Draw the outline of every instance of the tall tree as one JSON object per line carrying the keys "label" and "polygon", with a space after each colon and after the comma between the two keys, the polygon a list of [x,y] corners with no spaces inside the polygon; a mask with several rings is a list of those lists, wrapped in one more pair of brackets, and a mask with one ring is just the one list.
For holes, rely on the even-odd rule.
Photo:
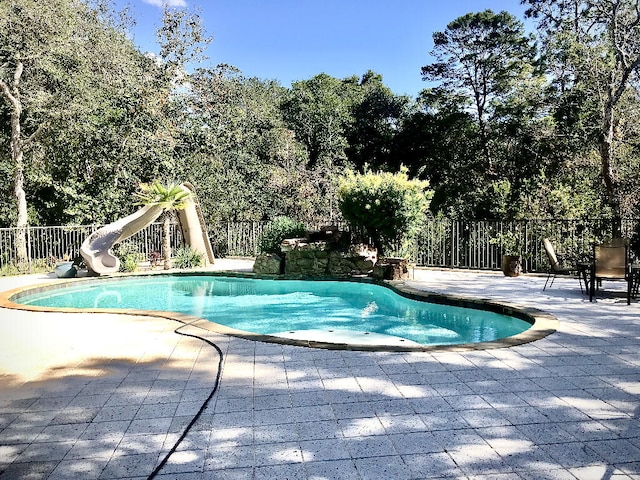
{"label": "tall tree", "polygon": [[487,169],[491,172],[493,168],[493,160],[490,145],[489,123],[495,107],[492,102],[508,94],[534,58],[535,50],[530,37],[525,35],[523,24],[510,14],[504,11],[497,14],[490,10],[477,13],[470,13],[460,17],[449,23],[445,31],[433,33],[434,47],[432,54],[437,61],[422,68],[423,80],[440,83],[439,90],[464,92],[473,108],[476,117],[478,132]]}
{"label": "tall tree", "polygon": [[308,80],[294,82],[291,89],[290,98],[283,103],[283,111],[286,122],[294,131],[299,141],[306,145],[309,155],[309,166],[314,167],[322,160],[332,161],[345,159],[345,149],[348,144],[345,136],[347,127],[351,120],[350,110],[354,102],[353,92],[358,80],[350,78],[341,80],[323,73]]}
{"label": "tall tree", "polygon": [[[275,82],[244,77],[238,70],[227,65],[221,65],[214,69],[200,69],[193,75],[184,134],[193,136],[192,142],[194,155],[189,170],[201,195],[204,209],[210,219],[258,220],[264,218],[279,199],[278,191],[268,187],[277,158],[282,153],[296,156],[295,160],[289,159],[296,165],[306,165],[306,159],[302,152],[303,148],[289,136],[291,132],[284,127],[279,108],[281,100],[287,91]],[[281,139],[290,150],[282,152],[277,146]],[[277,178],[283,182],[287,179]]]}
{"label": "tall tree", "polygon": [[421,93],[416,104],[417,109],[403,121],[395,141],[396,145],[394,149],[413,175],[422,179],[427,179],[435,191],[430,207],[432,211],[463,218],[475,218],[475,199],[471,193],[485,181],[486,166],[481,154],[482,150],[478,146],[477,127],[473,117],[467,110],[465,99],[455,92],[445,92],[440,89],[427,89]]}
{"label": "tall tree", "polygon": [[0,3],[0,97],[9,108],[10,124],[10,149],[15,207],[15,223],[18,228],[16,251],[18,264],[27,262],[26,228],[29,223],[25,174],[35,157],[34,153],[48,130],[69,121],[80,111],[87,111],[103,85],[119,81],[121,46],[130,44],[116,23],[105,24],[102,8],[91,9],[87,4],[77,0],[52,0],[44,3],[34,0],[7,0]]}
{"label": "tall tree", "polygon": [[593,126],[599,154],[602,178],[607,201],[617,216],[627,213],[623,205],[630,203],[625,198],[624,180],[621,176],[621,152],[623,156],[630,124],[623,116],[625,97],[638,97],[640,65],[640,11],[637,0],[522,0],[528,6],[527,15],[537,19],[549,58],[549,65],[559,65],[552,72],[559,97],[564,100],[572,99],[573,110],[589,114],[585,107],[592,106],[591,114],[597,118]]}
{"label": "tall tree", "polygon": [[352,119],[346,131],[346,137],[348,144],[346,154],[350,162],[358,168],[363,170],[366,164],[372,169],[397,170],[405,159],[396,157],[394,149],[395,140],[400,128],[400,124],[409,111],[409,101],[407,97],[394,95],[392,91],[383,83],[381,75],[369,70],[361,78],[357,87],[357,95],[351,110]]}

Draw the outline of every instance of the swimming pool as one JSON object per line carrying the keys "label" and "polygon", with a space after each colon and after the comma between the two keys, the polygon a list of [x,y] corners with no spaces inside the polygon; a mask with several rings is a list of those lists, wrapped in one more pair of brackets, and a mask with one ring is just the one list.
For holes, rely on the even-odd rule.
{"label": "swimming pool", "polygon": [[205,319],[213,324],[226,326],[231,334],[256,334],[292,340],[311,340],[340,343],[365,343],[364,336],[375,337],[374,342],[412,347],[487,343],[517,336],[530,329],[535,322],[522,315],[518,318],[486,308],[471,308],[443,303],[433,303],[406,296],[386,285],[355,281],[266,279],[211,275],[151,275],[73,282],[62,287],[17,295],[12,300],[23,305],[88,309],[122,309],[170,311]]}

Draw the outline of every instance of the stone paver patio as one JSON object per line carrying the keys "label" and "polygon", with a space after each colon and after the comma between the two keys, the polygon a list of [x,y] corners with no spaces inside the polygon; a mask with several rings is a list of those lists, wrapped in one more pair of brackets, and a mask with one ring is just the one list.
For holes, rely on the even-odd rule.
{"label": "stone paver patio", "polygon": [[[204,337],[223,351],[220,386],[194,425],[154,478],[168,479],[420,479],[433,478],[506,479],[607,479],[640,478],[640,303],[635,299],[629,307],[622,296],[609,294],[592,304],[581,294],[577,279],[560,278],[543,293],[544,277],[527,275],[510,279],[494,273],[418,270],[408,285],[425,290],[503,300],[548,311],[561,321],[557,332],[541,340],[512,348],[466,352],[402,353],[323,350],[248,341],[185,326],[180,332]],[[216,349],[201,340],[173,333],[181,325],[166,319],[105,314],[34,313],[0,308],[0,478],[84,479],[148,478],[169,452],[214,388],[220,358]],[[44,275],[0,279],[0,290],[52,280]],[[247,263],[219,260],[216,268],[247,268]],[[607,293],[623,286],[606,282]]]}

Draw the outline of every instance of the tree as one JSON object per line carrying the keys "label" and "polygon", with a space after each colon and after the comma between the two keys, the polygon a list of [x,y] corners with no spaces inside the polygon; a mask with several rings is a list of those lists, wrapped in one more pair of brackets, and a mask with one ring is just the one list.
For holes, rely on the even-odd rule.
{"label": "tree", "polygon": [[[640,11],[637,0],[523,0],[529,7],[526,14],[539,21],[539,29],[542,34],[550,65],[558,65],[552,72],[560,106],[572,114],[568,119],[590,116],[596,119],[591,124],[600,160],[601,174],[606,198],[616,217],[631,211],[623,205],[638,203],[625,200],[625,192],[622,160],[624,159],[630,128],[634,128],[623,113],[624,106],[630,97],[637,103],[640,66]],[[637,171],[631,175],[637,176]]]}
{"label": "tree", "polygon": [[348,143],[346,154],[350,162],[359,169],[364,169],[366,165],[373,169],[392,170],[398,169],[401,163],[395,155],[395,140],[400,128],[401,121],[407,115],[409,107],[409,98],[402,96],[396,96],[388,87],[383,84],[381,75],[369,70],[361,78],[355,90],[355,100],[351,109],[352,120],[348,123],[345,136]]}
{"label": "tree", "polygon": [[394,174],[386,172],[374,173],[368,171],[361,175],[350,170],[341,178],[338,190],[339,207],[345,219],[354,226],[363,228],[372,239],[379,256],[383,256],[396,240],[405,240],[416,232],[427,211],[432,192],[426,191],[429,182],[409,179],[405,168]]}
{"label": "tree", "polygon": [[[66,49],[71,39],[70,24],[74,24],[78,13],[74,11],[71,2],[56,1],[41,5],[40,11],[33,1],[7,1],[0,4],[0,93],[10,109],[10,145],[14,184],[14,196],[16,207],[16,226],[18,230],[18,237],[16,243],[18,264],[23,264],[27,261],[26,230],[28,223],[26,194],[24,188],[25,153],[37,139],[46,125],[42,107],[52,103],[55,96],[56,84],[60,77],[61,61],[70,54]],[[36,118],[26,119],[29,109],[41,110]],[[51,49],[52,40],[59,46],[55,49]]]}
{"label": "tree", "polygon": [[345,137],[347,127],[351,120],[350,110],[353,103],[352,88],[356,81],[352,79],[340,80],[323,73],[308,80],[293,82],[289,98],[282,103],[283,114],[288,126],[296,133],[296,137],[307,147],[309,158],[308,166],[313,167],[319,164],[322,160],[337,161],[345,159],[345,149],[348,144]]}
{"label": "tree", "polygon": [[475,200],[471,192],[485,181],[486,167],[482,159],[481,150],[478,145],[476,125],[472,116],[465,107],[465,99],[456,92],[445,92],[441,90],[426,89],[422,92],[416,103],[416,109],[404,119],[396,136],[394,149],[398,158],[403,158],[411,175],[428,181],[435,191],[429,208],[435,213],[442,212],[453,217],[466,218],[475,218]]}
{"label": "tree", "polygon": [[433,33],[434,47],[432,54],[436,57],[437,61],[422,68],[423,80],[441,83],[437,90],[444,92],[451,91],[463,92],[472,105],[475,114],[484,158],[488,171],[493,171],[493,160],[490,145],[489,123],[494,112],[495,106],[494,102],[509,93],[533,60],[535,53],[531,38],[525,35],[523,24],[510,14],[504,11],[497,14],[489,10],[477,13],[470,13],[460,17],[448,24],[445,31]]}
{"label": "tree", "polygon": [[278,215],[289,215],[296,218],[307,217],[308,209],[301,205],[312,201],[308,197],[316,197],[315,193],[307,190],[319,188],[307,176],[305,148],[294,137],[293,132],[284,125],[280,110],[280,104],[287,91],[276,82],[244,77],[236,68],[225,65],[213,69],[201,69],[194,73],[185,122],[184,135],[192,137],[187,141],[193,145],[190,177],[198,179],[203,205],[210,219],[260,220]]}
{"label": "tree", "polygon": [[119,74],[126,71],[131,62],[122,59],[136,57],[120,25],[114,21],[107,22],[101,4],[93,10],[84,3],[73,0],[54,0],[47,2],[32,0],[8,0],[0,3],[0,96],[9,110],[10,124],[10,151],[15,207],[15,223],[18,228],[16,250],[18,265],[27,262],[26,233],[29,217],[25,179],[35,161],[44,164],[46,149],[44,143],[54,130],[74,123],[78,116],[85,116],[94,106],[110,96],[105,94],[105,87],[126,83],[128,78]]}
{"label": "tree", "polygon": [[164,184],[157,180],[149,184],[140,184],[140,192],[136,194],[141,205],[161,206],[163,213],[163,246],[164,270],[171,269],[171,251],[170,222],[172,214],[177,210],[182,210],[187,207],[192,197],[191,193],[184,189],[180,184],[174,183],[170,183]]}

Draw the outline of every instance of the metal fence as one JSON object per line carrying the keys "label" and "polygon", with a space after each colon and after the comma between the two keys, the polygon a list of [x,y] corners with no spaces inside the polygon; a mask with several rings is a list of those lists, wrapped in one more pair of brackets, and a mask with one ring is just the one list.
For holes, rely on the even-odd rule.
{"label": "metal fence", "polygon": [[[37,262],[52,265],[61,260],[74,259],[80,255],[80,247],[83,241],[94,231],[101,227],[101,225],[71,225],[64,226],[28,227],[26,233],[28,259],[30,263]],[[136,246],[143,255],[148,257],[150,253],[155,251],[162,252],[162,223],[153,223],[143,230],[135,234],[125,241]],[[16,262],[16,240],[18,232],[18,228],[0,228],[0,267]],[[182,246],[182,238],[177,224],[172,224],[170,232],[173,246]]]}
{"label": "metal fence", "polygon": [[[610,220],[597,219],[589,220],[528,220],[504,222],[500,221],[467,221],[448,219],[429,219],[411,244],[388,253],[397,256],[408,256],[411,262],[419,266],[470,269],[496,270],[501,268],[502,248],[495,240],[499,233],[514,232],[522,239],[525,271],[545,271],[548,267],[548,261],[542,245],[542,238],[550,238],[558,254],[581,259],[591,254],[591,244],[612,237],[612,233],[629,238],[640,223],[640,219],[627,219],[614,223]],[[45,261],[50,264],[62,259],[78,257],[81,242],[100,225],[29,227],[27,233],[28,254],[30,261]],[[254,256],[259,253],[258,240],[267,222],[227,222],[208,226],[209,235],[216,256]],[[154,223],[126,241],[136,245],[141,253],[148,255],[154,251],[162,252],[162,224]],[[0,267],[15,262],[17,228],[1,228],[0,233]],[[182,247],[182,239],[178,225],[172,225],[172,246]],[[319,225],[311,225],[309,229],[316,229]]]}
{"label": "metal fence", "polygon": [[592,254],[592,245],[614,236],[631,237],[640,220],[636,219],[628,219],[614,223],[608,220],[526,220],[505,222],[501,221],[464,221],[443,219],[429,221],[417,237],[412,261],[421,266],[496,270],[501,268],[503,250],[501,246],[496,240],[499,234],[510,232],[519,237],[522,244],[523,270],[532,272],[548,270],[549,264],[548,259],[542,244],[543,238],[549,238],[553,244],[558,255],[571,258],[576,261],[585,260]]}

